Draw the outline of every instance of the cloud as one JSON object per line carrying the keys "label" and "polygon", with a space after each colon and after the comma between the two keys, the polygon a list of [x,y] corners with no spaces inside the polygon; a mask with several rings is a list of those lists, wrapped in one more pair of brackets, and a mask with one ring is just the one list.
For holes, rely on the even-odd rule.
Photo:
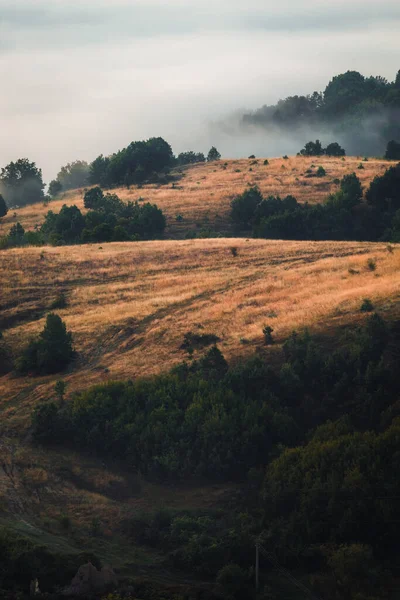
{"label": "cloud", "polygon": [[239,108],[254,108],[290,94],[307,93],[324,88],[333,75],[353,68],[367,74],[380,74],[393,79],[398,69],[400,10],[399,2],[367,0],[338,1],[329,5],[321,0],[253,0],[250,5],[238,0],[203,0],[200,4],[181,0],[88,0],[84,2],[61,0],[0,0],[0,76],[4,92],[0,97],[0,124],[4,142],[0,147],[0,166],[20,156],[28,156],[42,166],[47,180],[55,175],[61,164],[77,158],[92,159],[98,154],[111,152],[138,138],[163,134],[178,151],[191,147],[205,151],[216,140],[226,156],[237,156],[243,152],[243,145],[235,138],[218,134],[208,124]]}

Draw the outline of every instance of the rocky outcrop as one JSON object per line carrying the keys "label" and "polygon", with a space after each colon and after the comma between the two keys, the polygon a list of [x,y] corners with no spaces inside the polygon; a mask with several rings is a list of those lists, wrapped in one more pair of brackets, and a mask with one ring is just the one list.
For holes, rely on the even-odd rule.
{"label": "rocky outcrop", "polygon": [[90,561],[89,563],[82,565],[68,587],[63,590],[63,595],[83,595],[90,594],[94,592],[102,592],[117,585],[117,579],[113,570],[109,567],[105,566],[99,571]]}

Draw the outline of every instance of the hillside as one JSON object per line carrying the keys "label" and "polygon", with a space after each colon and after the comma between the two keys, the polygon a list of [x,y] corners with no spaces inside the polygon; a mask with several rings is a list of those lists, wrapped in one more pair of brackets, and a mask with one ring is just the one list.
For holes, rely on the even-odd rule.
{"label": "hillside", "polygon": [[[200,235],[202,231],[222,235],[230,235],[232,231],[229,219],[230,202],[237,194],[241,194],[247,187],[257,185],[264,196],[273,195],[287,196],[292,194],[300,202],[308,202],[312,204],[323,202],[329,194],[337,191],[339,186],[337,181],[347,174],[355,172],[366,188],[375,176],[382,175],[392,163],[378,159],[370,159],[364,163],[362,157],[346,157],[345,159],[324,156],[320,157],[292,157],[288,159],[277,158],[269,160],[269,165],[264,165],[264,158],[221,161],[184,167],[174,172],[175,182],[167,185],[145,185],[139,189],[135,186],[113,190],[124,200],[135,200],[141,197],[143,201],[157,204],[163,211],[168,219],[164,238],[184,238],[188,233]],[[83,189],[66,193],[46,206],[37,204],[10,211],[6,217],[0,220],[0,236],[5,235],[13,224],[19,221],[25,229],[29,230],[42,223],[48,210],[59,211],[63,204],[74,205],[83,210]],[[320,165],[326,169],[327,174],[324,178],[310,177],[309,169],[315,172]],[[357,169],[362,161],[363,169]],[[177,221],[179,214],[183,219]]]}
{"label": "hillside", "polygon": [[[15,358],[28,340],[43,328],[44,317],[60,293],[66,295],[67,307],[57,311],[73,333],[78,359],[65,377],[70,391],[109,379],[127,378],[164,371],[186,358],[186,353],[179,348],[187,331],[214,333],[221,339],[220,347],[229,360],[247,354],[262,346],[262,327],[267,323],[273,327],[276,340],[280,343],[294,330],[306,327],[323,332],[362,319],[359,307],[366,296],[382,311],[388,313],[397,308],[400,287],[399,252],[390,253],[384,244],[356,243],[317,243],[236,239],[146,242],[79,246],[14,249],[0,252],[0,266],[2,281],[2,307],[0,328]],[[25,420],[38,400],[48,398],[58,377],[19,378],[10,375],[0,378],[0,393],[3,415]],[[368,265],[369,258],[376,263],[376,270],[371,270]],[[237,248],[237,256],[233,257],[232,248]]]}

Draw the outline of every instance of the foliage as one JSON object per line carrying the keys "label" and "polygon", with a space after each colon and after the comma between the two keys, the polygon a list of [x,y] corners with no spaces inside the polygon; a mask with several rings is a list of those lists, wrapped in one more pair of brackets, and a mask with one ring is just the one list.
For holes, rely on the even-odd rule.
{"label": "foliage", "polygon": [[270,345],[274,342],[272,334],[274,330],[272,330],[274,329],[270,326],[265,325],[263,329],[264,340],[266,345]]}
{"label": "foliage", "polygon": [[57,179],[50,181],[48,192],[51,197],[55,197],[56,196],[62,191],[63,187],[63,185]]}
{"label": "foliage", "polygon": [[361,312],[372,312],[374,309],[374,307],[371,301],[367,298],[365,299],[364,299],[361,305],[361,309],[360,307]]}
{"label": "foliage", "polygon": [[2,184],[3,192],[8,206],[23,206],[44,200],[44,186],[42,178],[42,171],[36,167],[36,164],[25,158],[10,163],[5,167],[1,169],[0,178],[0,184]]}
{"label": "foliage", "polygon": [[182,166],[184,165],[200,163],[207,161],[203,153],[196,153],[192,151],[188,151],[186,152],[180,153],[177,158],[177,164]]}
{"label": "foliage", "polygon": [[57,176],[56,181],[61,185],[61,189],[66,190],[80,188],[88,184],[89,180],[89,166],[87,162],[79,160],[73,162],[61,167],[60,171]]}
{"label": "foliage", "polygon": [[0,193],[0,218],[5,217],[8,211],[8,208],[4,199],[2,195]]}
{"label": "foliage", "polygon": [[320,156],[324,154],[325,152],[320,141],[317,138],[316,142],[309,141],[311,142],[306,143],[305,147],[300,151],[300,154],[306,156]]}
{"label": "foliage", "polygon": [[231,217],[234,223],[238,225],[241,228],[248,228],[252,223],[256,209],[262,201],[262,196],[258,187],[252,187],[245,191],[240,195],[233,199],[231,203]]}
{"label": "foliage", "polygon": [[[389,82],[383,77],[365,77],[356,71],[349,71],[333,78],[322,93],[316,91],[306,96],[291,96],[279,101],[276,105],[265,105],[251,113],[243,115],[243,123],[248,126],[276,130],[277,128],[285,134],[292,134],[293,130],[333,131],[340,142],[345,141],[348,151],[354,155],[381,155],[388,139],[400,139],[400,128],[398,114],[400,103],[400,89],[398,83],[398,73],[395,82]],[[326,154],[336,156],[344,156],[343,149],[335,142],[326,148]],[[317,151],[313,141],[304,152],[321,152],[320,147]]]}
{"label": "foliage", "polygon": [[89,168],[89,179],[90,183],[108,187],[123,185],[129,186],[133,184],[141,184],[153,174],[161,172],[163,169],[167,169],[173,165],[174,159],[171,147],[166,141],[160,138],[152,138],[146,141],[139,141],[133,142],[127,147],[108,157],[101,155],[92,162]]}
{"label": "foliage", "polygon": [[23,373],[32,372],[39,374],[47,374],[56,373],[63,370],[71,361],[74,356],[72,341],[72,335],[67,330],[65,324],[57,314],[53,313],[48,313],[45,326],[38,339],[33,339],[25,349],[18,363],[18,370]]}
{"label": "foliage", "polygon": [[393,140],[388,143],[385,155],[385,159],[388,160],[400,160],[400,142],[395,142],[397,141]]}
{"label": "foliage", "polygon": [[341,157],[346,155],[346,151],[336,142],[334,142],[329,144],[325,150],[325,154],[328,156],[332,156]]}
{"label": "foliage", "polygon": [[319,166],[317,170],[316,175],[318,177],[325,177],[326,175],[326,171],[324,167],[320,166]]}
{"label": "foliage", "polygon": [[13,597],[18,597],[27,591],[32,580],[38,578],[41,591],[45,593],[53,591],[56,587],[68,585],[80,566],[90,561],[99,568],[100,563],[96,556],[85,553],[69,555],[52,553],[47,547],[35,544],[28,539],[4,527],[0,527],[0,590],[12,590]]}
{"label": "foliage", "polygon": [[36,408],[32,417],[33,435],[36,442],[67,444],[112,458],[124,460],[128,466],[149,476],[171,480],[201,475],[221,481],[242,480],[242,492],[232,497],[224,510],[137,513],[123,524],[125,532],[136,542],[166,551],[169,565],[201,576],[216,577],[219,591],[228,597],[246,597],[256,537],[266,547],[272,547],[279,563],[287,568],[312,573],[323,597],[354,597],[357,592],[383,598],[379,591],[391,580],[390,570],[396,568],[399,528],[396,499],[400,494],[400,480],[396,466],[400,449],[400,427],[398,402],[399,374],[395,368],[398,337],[397,327],[389,328],[377,313],[367,317],[363,327],[347,331],[342,338],[333,340],[329,349],[306,333],[294,333],[286,340],[280,365],[273,369],[260,355],[229,367],[215,346],[191,366],[184,363],[167,374],[133,381],[103,384],[73,396],[68,404],[47,403]]}
{"label": "foliage", "polygon": [[217,161],[221,159],[221,155],[215,147],[213,146],[209,151],[207,157],[207,161],[210,162]]}
{"label": "foliage", "polygon": [[40,229],[40,234],[45,241],[53,245],[97,242],[122,241],[144,239],[150,239],[161,235],[165,229],[166,221],[162,211],[155,205],[148,203],[129,202],[124,204],[117,195],[108,193],[104,194],[100,187],[95,187],[86,192],[84,198],[85,207],[91,209],[84,216],[75,205],[71,206],[64,205],[58,214],[49,211]]}

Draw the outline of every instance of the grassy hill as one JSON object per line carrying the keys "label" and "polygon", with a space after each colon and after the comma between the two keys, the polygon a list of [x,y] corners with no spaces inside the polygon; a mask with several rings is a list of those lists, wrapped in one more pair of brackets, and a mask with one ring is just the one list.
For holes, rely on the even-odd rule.
{"label": "grassy hill", "polygon": [[[166,370],[187,357],[180,347],[187,331],[214,333],[220,338],[222,350],[229,360],[249,353],[262,346],[262,329],[265,323],[272,325],[277,343],[283,342],[292,330],[307,327],[322,331],[361,319],[360,306],[366,296],[381,310],[390,311],[398,300],[400,286],[399,251],[389,252],[384,244],[346,242],[332,243],[274,241],[235,239],[201,240],[118,243],[85,246],[12,249],[0,253],[0,267],[2,275],[2,308],[0,324],[6,342],[16,358],[31,336],[38,334],[43,327],[45,316],[59,295],[65,295],[67,306],[57,311],[73,334],[78,359],[65,377],[70,391],[112,378],[128,378]],[[0,379],[0,393],[3,415],[27,418],[36,401],[50,397],[57,377],[25,378],[9,375]],[[237,248],[237,257],[233,256],[231,248]]]}
{"label": "grassy hill", "polygon": [[[267,195],[295,196],[299,202],[320,203],[331,193],[336,192],[339,186],[338,182],[344,175],[355,172],[366,188],[375,176],[383,174],[391,163],[383,160],[373,159],[363,162],[361,157],[346,157],[345,159],[323,156],[321,157],[292,157],[286,160],[281,158],[270,159],[269,165],[264,165],[264,159],[249,159],[221,161],[184,167],[174,172],[175,182],[169,185],[145,185],[139,189],[132,185],[130,189],[122,188],[114,190],[123,200],[135,200],[141,197],[143,201],[157,204],[163,211],[167,218],[166,238],[184,238],[188,232],[199,233],[203,230],[222,235],[230,235],[232,231],[228,218],[231,200],[250,186],[258,185],[265,198]],[[47,210],[59,211],[63,204],[70,205],[74,204],[83,211],[83,189],[66,193],[48,205],[32,205],[16,210],[11,210],[5,218],[0,221],[0,237],[8,232],[11,226],[18,221],[28,230],[43,222]],[[322,165],[327,173],[324,178],[310,177]],[[357,169],[361,163],[365,169]],[[184,219],[177,221],[179,215]],[[311,169],[312,173],[306,173]]]}
{"label": "grassy hill", "polygon": [[[295,195],[299,201],[320,202],[338,188],[334,180],[356,170],[362,159],[296,158],[271,160],[269,165],[249,160],[232,161],[188,167],[175,175],[182,178],[173,185],[115,190],[124,199],[144,198],[159,205],[168,217],[167,240],[62,247],[18,248],[0,251],[1,302],[0,323],[4,343],[16,359],[30,338],[41,332],[48,311],[59,313],[72,333],[77,357],[66,372],[52,376],[17,376],[14,371],[0,377],[0,448],[2,459],[0,474],[0,523],[58,552],[92,551],[119,569],[119,574],[144,577],[166,584],[193,585],[183,574],[171,574],[159,549],[136,545],[124,535],[125,519],[162,508],[200,510],[226,506],[227,499],[235,496],[237,484],[201,482],[170,485],[150,482],[114,462],[81,454],[71,449],[42,448],[31,444],[31,413],[39,402],[53,399],[55,382],[62,377],[67,384],[67,400],[72,393],[109,380],[129,379],[164,372],[189,357],[181,347],[186,332],[214,334],[220,339],[218,346],[231,364],[259,352],[273,365],[282,359],[282,345],[293,330],[309,329],[330,347],[336,343],[335,332],[366,322],[361,306],[366,297],[389,323],[400,317],[400,252],[397,245],[353,242],[304,242],[227,238],[183,240],[188,231],[206,229],[228,234],[232,233],[227,218],[230,200],[249,185],[258,184],[263,194]],[[41,222],[49,208],[57,212],[65,202],[83,207],[82,191],[74,191],[47,206],[35,205],[9,213],[0,226],[0,236],[17,220],[29,229]],[[365,186],[388,167],[386,161],[370,160],[357,173]],[[262,330],[265,325],[272,326],[275,345],[265,347]],[[306,170],[323,165],[327,172],[326,178],[309,178]],[[196,350],[193,357],[198,358],[204,351]],[[179,213],[184,221],[175,220]]]}

